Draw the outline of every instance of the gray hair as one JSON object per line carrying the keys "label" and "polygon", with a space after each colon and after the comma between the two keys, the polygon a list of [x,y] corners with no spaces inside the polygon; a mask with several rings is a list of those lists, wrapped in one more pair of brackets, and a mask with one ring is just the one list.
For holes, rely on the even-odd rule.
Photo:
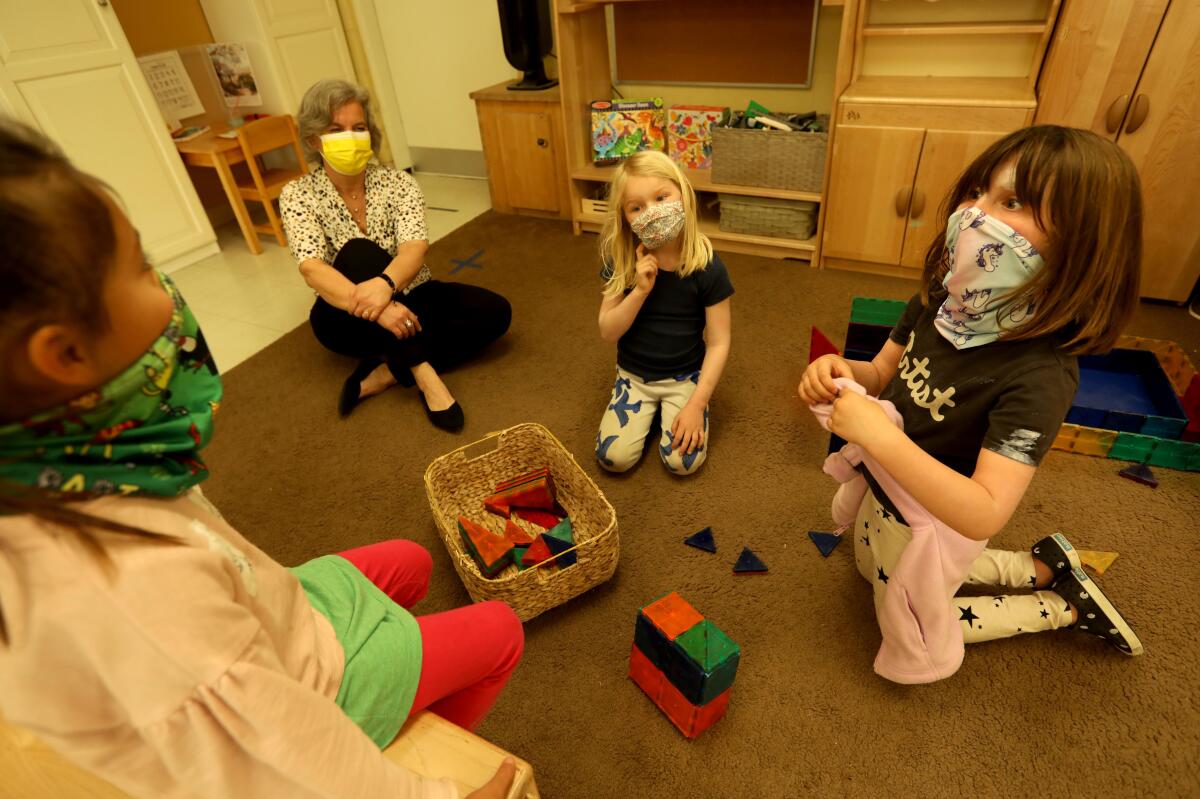
{"label": "gray hair", "polygon": [[331,123],[334,112],[348,103],[356,101],[361,104],[369,132],[372,149],[378,154],[381,143],[381,131],[375,122],[370,103],[370,94],[365,88],[340,79],[326,79],[317,82],[307,90],[300,104],[297,121],[302,148],[309,162],[320,162],[319,151],[312,146],[312,141],[324,134]]}

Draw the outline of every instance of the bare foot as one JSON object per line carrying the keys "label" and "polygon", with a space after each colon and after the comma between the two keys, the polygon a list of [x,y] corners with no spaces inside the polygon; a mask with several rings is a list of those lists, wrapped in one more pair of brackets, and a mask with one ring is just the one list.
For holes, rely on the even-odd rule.
{"label": "bare foot", "polygon": [[431,365],[427,362],[411,368],[418,387],[422,392],[430,411],[441,411],[449,408],[455,403],[455,399]]}
{"label": "bare foot", "polygon": [[360,384],[360,398],[366,398],[380,393],[397,383],[386,364],[381,364],[368,375]]}

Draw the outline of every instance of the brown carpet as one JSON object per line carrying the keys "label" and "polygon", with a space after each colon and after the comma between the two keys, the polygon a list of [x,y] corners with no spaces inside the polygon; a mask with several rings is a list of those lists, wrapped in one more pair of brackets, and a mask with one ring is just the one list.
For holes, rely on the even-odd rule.
{"label": "brown carpet", "polygon": [[[848,541],[825,561],[806,537],[808,529],[828,529],[833,484],[819,471],[827,440],[795,397],[813,323],[841,343],[853,295],[908,298],[914,282],[811,269],[806,264],[730,254],[726,259],[735,285],[733,355],[712,404],[712,454],[697,476],[681,480],[669,475],[652,454],[625,477],[603,474],[592,458],[596,428],[610,391],[615,353],[596,332],[599,291],[595,236],[573,237],[567,224],[487,213],[432,246],[428,261],[437,278],[447,278],[452,263],[482,249],[483,270],[465,269],[452,278],[499,290],[513,302],[514,328],[484,358],[447,377],[469,420],[461,436],[436,431],[426,420],[415,392],[395,389],[365,403],[345,422],[335,416],[337,391],[353,363],[322,350],[305,324],[226,375],[226,399],[208,458],[214,472],[207,492],[237,528],[286,565],[392,535],[413,538],[434,552],[434,585],[417,612],[440,611],[469,601],[434,528],[421,480],[426,464],[444,452],[521,421],[549,426],[597,481],[618,511],[622,558],[612,581],[526,625],[526,657],[480,733],[532,762],[545,797],[940,796],[1200,796],[1200,693],[1196,595],[1200,475],[1160,469],[1156,491],[1117,477],[1118,462],[1052,452],[997,545],[1023,549],[1048,532],[1068,530],[1078,546],[1122,553],[1100,583],[1136,626],[1147,654],[1130,660],[1085,635],[1062,631],[972,646],[958,675],[935,686],[902,687],[871,672],[879,639],[869,588],[857,574]],[[685,740],[625,675],[638,607],[676,589],[743,647],[728,716],[694,742]],[[1175,307],[1144,305],[1130,332],[1180,341],[1199,364],[1200,324]],[[730,566],[744,545],[751,545],[771,568],[767,576],[733,577]],[[720,551],[714,556],[682,545],[685,535],[712,525]]]}

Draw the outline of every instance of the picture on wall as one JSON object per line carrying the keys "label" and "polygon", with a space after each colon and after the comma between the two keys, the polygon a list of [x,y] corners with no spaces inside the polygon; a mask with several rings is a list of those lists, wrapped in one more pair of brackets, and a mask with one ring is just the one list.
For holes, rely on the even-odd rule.
{"label": "picture on wall", "polygon": [[217,43],[207,45],[207,51],[222,91],[227,106],[231,108],[246,106],[262,106],[262,101],[247,52],[243,45],[236,43]]}

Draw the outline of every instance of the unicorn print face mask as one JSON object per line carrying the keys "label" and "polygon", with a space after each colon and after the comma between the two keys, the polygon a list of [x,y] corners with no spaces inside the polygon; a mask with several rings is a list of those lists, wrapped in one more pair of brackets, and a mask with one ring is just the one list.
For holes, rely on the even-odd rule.
{"label": "unicorn print face mask", "polygon": [[672,241],[681,233],[685,220],[685,216],[682,200],[661,203],[647,208],[631,221],[631,227],[643,245],[649,249],[654,250]]}
{"label": "unicorn print face mask", "polygon": [[1044,259],[1029,242],[1009,226],[987,215],[977,207],[971,206],[955,212],[948,220],[943,258],[950,265],[942,284],[949,294],[938,310],[934,324],[939,333],[959,350],[995,342],[1003,330],[1010,330],[1027,320],[1035,310],[1030,302],[1009,308],[1007,300],[1034,277],[1044,266]]}

